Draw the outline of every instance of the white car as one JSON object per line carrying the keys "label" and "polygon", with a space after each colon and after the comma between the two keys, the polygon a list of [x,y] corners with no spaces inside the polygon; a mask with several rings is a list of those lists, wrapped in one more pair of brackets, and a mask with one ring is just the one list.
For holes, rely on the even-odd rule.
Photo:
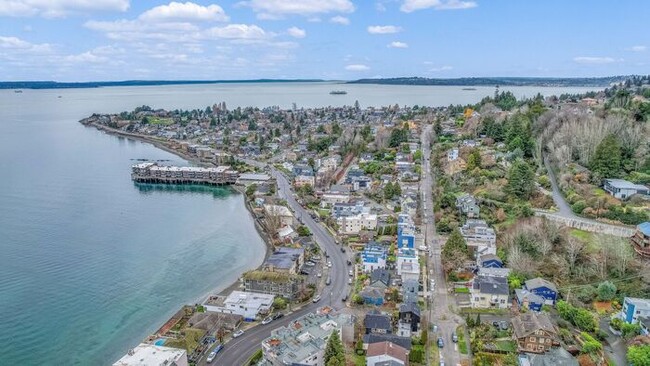
{"label": "white car", "polygon": [[244,334],[244,331],[242,330],[238,330],[233,333],[232,337],[235,338],[239,337]]}
{"label": "white car", "polygon": [[331,261],[329,261],[328,260],[327,265],[330,269],[332,266],[332,265]]}
{"label": "white car", "polygon": [[315,296],[317,297],[314,297],[312,301],[314,303],[318,303],[316,302],[320,301],[321,297],[319,296]]}
{"label": "white car", "polygon": [[269,316],[269,317],[264,318],[261,323],[263,325],[269,324],[272,320],[273,322],[273,318]]}

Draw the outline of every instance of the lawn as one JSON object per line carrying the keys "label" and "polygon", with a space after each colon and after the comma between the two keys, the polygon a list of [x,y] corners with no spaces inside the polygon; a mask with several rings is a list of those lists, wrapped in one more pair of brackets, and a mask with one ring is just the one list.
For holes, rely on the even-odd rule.
{"label": "lawn", "polygon": [[585,242],[589,242],[592,237],[592,233],[585,231],[577,229],[573,229],[570,231],[570,235]]}
{"label": "lawn", "polygon": [[150,117],[149,120],[149,124],[156,125],[164,125],[166,126],[174,124],[174,120],[170,118],[164,118],[154,117]]}
{"label": "lawn", "polygon": [[190,354],[197,348],[202,337],[205,335],[206,331],[202,329],[186,328],[181,331],[184,333],[184,337],[179,339],[169,339],[165,342],[165,346],[169,347],[185,349],[187,350],[188,354]]}
{"label": "lawn", "polygon": [[366,359],[365,355],[359,355],[355,353],[353,353],[350,358],[351,358],[354,363],[355,366],[365,366],[366,364]]}
{"label": "lawn", "polygon": [[458,337],[458,342],[459,352],[464,355],[468,354],[467,345],[466,341],[465,340],[465,330],[463,326],[459,326],[456,331],[456,333]]}
{"label": "lawn", "polygon": [[503,351],[510,352],[512,353],[516,352],[516,345],[514,341],[510,340],[498,340],[494,342],[497,348]]}
{"label": "lawn", "polygon": [[465,287],[459,287],[461,288],[456,288],[454,289],[455,293],[469,293],[469,289]]}

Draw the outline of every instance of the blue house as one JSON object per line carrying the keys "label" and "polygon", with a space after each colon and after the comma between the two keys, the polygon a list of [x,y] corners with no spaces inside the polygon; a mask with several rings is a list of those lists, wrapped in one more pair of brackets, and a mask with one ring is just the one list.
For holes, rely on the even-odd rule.
{"label": "blue house", "polygon": [[558,292],[556,286],[552,283],[544,279],[538,277],[538,278],[531,279],[525,282],[524,289],[543,298],[544,298],[544,303],[548,305],[555,305],[557,298]]}
{"label": "blue house", "polygon": [[383,305],[384,301],[384,291],[377,288],[368,286],[361,291],[360,295],[364,301],[365,304],[370,305],[374,305],[379,306]]}
{"label": "blue house", "polygon": [[503,268],[503,261],[497,256],[493,254],[485,254],[481,256],[480,256],[478,260],[478,266],[484,268]]}
{"label": "blue house", "polygon": [[545,303],[545,299],[540,296],[530,292],[524,289],[515,289],[515,296],[520,307],[522,308],[526,308],[533,311],[537,311],[537,312],[541,311],[542,307]]}
{"label": "blue house", "polygon": [[622,309],[620,314],[620,318],[626,322],[632,324],[640,322],[641,319],[650,317],[650,300],[648,299],[625,297],[623,303]]}
{"label": "blue house", "polygon": [[398,226],[397,247],[399,249],[406,248],[413,249],[415,246],[415,234],[413,230],[412,231],[410,227]]}
{"label": "blue house", "polygon": [[365,273],[369,273],[376,269],[382,268],[386,268],[387,248],[375,242],[369,242],[365,247],[361,255],[363,270]]}

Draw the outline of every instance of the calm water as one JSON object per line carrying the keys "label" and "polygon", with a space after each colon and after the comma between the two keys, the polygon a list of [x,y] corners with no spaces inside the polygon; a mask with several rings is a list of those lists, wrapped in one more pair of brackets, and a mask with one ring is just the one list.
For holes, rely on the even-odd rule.
{"label": "calm water", "polygon": [[[172,155],[149,145],[106,135],[80,125],[77,121],[93,112],[117,112],[145,104],[158,108],[201,108],[224,100],[229,107],[277,105],[290,108],[293,102],[299,107],[353,104],[356,99],[364,106],[399,105],[443,105],[475,102],[494,92],[493,88],[479,87],[474,91],[463,91],[461,87],[427,87],[311,84],[237,84],[26,91],[20,95],[8,90],[0,90],[0,268],[0,353],[7,364],[107,364],[113,362],[157,327],[182,304],[192,302],[214,288],[226,286],[242,272],[261,263],[264,248],[243,205],[243,196],[224,190],[173,190],[152,186],[137,187],[130,180],[130,168],[134,158],[168,159],[177,164],[185,164]],[[590,90],[583,88],[504,88],[519,96],[546,95]],[[347,89],[348,95],[334,96],[327,94],[334,89]]]}

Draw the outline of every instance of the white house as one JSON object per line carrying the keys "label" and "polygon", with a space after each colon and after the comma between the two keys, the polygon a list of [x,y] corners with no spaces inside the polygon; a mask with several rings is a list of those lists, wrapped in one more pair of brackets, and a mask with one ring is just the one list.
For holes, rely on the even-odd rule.
{"label": "white house", "polygon": [[342,234],[351,234],[349,235],[358,234],[362,229],[369,230],[375,230],[377,226],[377,215],[375,214],[361,213],[356,215],[350,216],[345,216],[338,218],[337,223],[339,226],[339,232]]}
{"label": "white house", "polygon": [[263,206],[266,214],[271,216],[275,216],[279,217],[281,226],[288,226],[292,225],[293,221],[293,215],[287,207],[279,205],[266,204]]}
{"label": "white house", "polygon": [[185,349],[166,347],[143,343],[128,351],[129,352],[112,365],[115,366],[124,366],[161,365],[165,365],[188,366],[187,354]]}
{"label": "white house", "polygon": [[454,149],[450,149],[447,153],[447,160],[450,161],[455,161],[459,156],[459,150],[456,148],[452,148]]}
{"label": "white house", "polygon": [[604,179],[603,189],[616,198],[621,199],[626,199],[636,194],[643,195],[650,195],[650,189],[643,185],[637,184],[621,179]]}
{"label": "white house", "polygon": [[260,315],[266,314],[270,311],[275,295],[252,292],[234,291],[223,300],[216,298],[210,298],[204,305],[206,310],[215,312],[240,315],[247,321],[254,321]]}

